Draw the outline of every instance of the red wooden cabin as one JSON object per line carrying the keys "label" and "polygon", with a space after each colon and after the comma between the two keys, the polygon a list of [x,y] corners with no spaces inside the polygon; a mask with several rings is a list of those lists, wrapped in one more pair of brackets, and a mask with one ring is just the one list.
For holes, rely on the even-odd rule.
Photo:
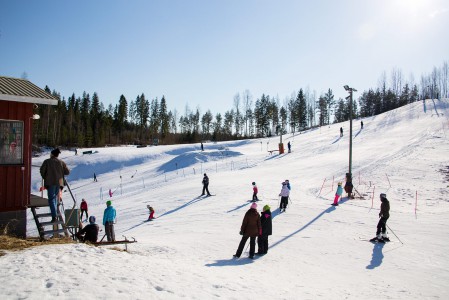
{"label": "red wooden cabin", "polygon": [[31,167],[31,162],[32,148],[31,150],[32,123],[38,116],[33,114],[33,105],[57,105],[59,100],[49,94],[27,80],[0,76],[0,229],[4,230],[6,226],[6,233],[26,238],[27,208],[30,203]]}

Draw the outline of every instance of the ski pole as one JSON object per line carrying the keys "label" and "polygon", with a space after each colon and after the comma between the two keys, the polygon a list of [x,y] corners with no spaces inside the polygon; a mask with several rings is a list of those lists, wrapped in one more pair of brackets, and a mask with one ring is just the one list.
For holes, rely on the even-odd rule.
{"label": "ski pole", "polygon": [[391,229],[386,223],[386,226],[395,236],[401,243],[401,244],[405,245],[404,244],[394,232],[395,231],[391,230]]}

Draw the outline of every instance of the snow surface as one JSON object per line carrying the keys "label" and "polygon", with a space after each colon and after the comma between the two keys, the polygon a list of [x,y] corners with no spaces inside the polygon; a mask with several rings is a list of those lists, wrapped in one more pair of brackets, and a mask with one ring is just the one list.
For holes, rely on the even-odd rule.
{"label": "snow surface", "polygon": [[[449,164],[449,101],[428,101],[422,101],[376,116],[364,119],[364,128],[360,130],[360,120],[353,121],[353,170],[355,187],[365,199],[343,200],[339,207],[330,206],[338,181],[342,181],[348,169],[349,122],[335,124],[294,135],[283,135],[283,143],[292,142],[292,154],[269,154],[267,150],[276,149],[280,137],[219,143],[204,143],[205,151],[201,153],[199,144],[136,148],[131,146],[78,150],[94,150],[96,154],[75,156],[74,152],[64,151],[60,156],[72,171],[68,180],[79,204],[84,197],[88,202],[90,215],[95,215],[100,225],[109,189],[114,192],[111,200],[117,210],[116,237],[135,237],[138,242],[128,245],[127,253],[112,248],[126,249],[124,245],[95,247],[83,244],[49,245],[10,253],[0,258],[0,299],[340,299],[449,299],[449,193],[447,172]],[[250,204],[253,180],[259,187],[259,208],[268,203],[273,210],[273,234],[269,239],[270,247],[267,255],[250,260],[246,249],[240,259],[232,259],[240,240],[239,232],[242,219]],[[378,218],[380,192],[386,192],[391,205],[391,216],[388,222],[391,243],[383,245],[360,240],[374,237]],[[281,182],[288,178],[292,185],[291,202],[285,214],[279,214],[278,204]],[[202,175],[205,171],[210,176],[210,190],[214,197],[200,198]],[[41,183],[38,168],[34,167],[32,177],[32,191],[37,194]],[[28,232],[31,237],[38,234],[30,212],[28,218]],[[148,216],[147,203],[155,208],[156,221],[145,222]],[[74,204],[66,191],[64,197],[66,209]],[[48,155],[33,159],[33,165],[40,165]],[[92,181],[93,171],[98,175],[98,182]],[[342,125],[345,135],[340,139],[339,130]]]}

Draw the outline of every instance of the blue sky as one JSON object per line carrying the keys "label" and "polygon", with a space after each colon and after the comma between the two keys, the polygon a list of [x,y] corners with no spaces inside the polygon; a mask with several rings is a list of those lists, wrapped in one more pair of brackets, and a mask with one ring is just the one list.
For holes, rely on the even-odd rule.
{"label": "blue sky", "polygon": [[176,109],[181,116],[187,104],[191,111],[199,107],[202,114],[209,108],[214,114],[232,109],[235,95],[249,89],[254,101],[264,93],[279,98],[281,103],[301,88],[316,92],[317,97],[331,88],[336,98],[348,96],[342,86],[347,84],[361,91],[376,87],[383,72],[388,76],[394,68],[402,71],[405,81],[413,72],[415,82],[449,59],[449,2],[442,0],[403,0],[279,1],[254,0],[202,1],[145,1],[141,0],[131,1],[74,1],[46,0],[40,1],[0,0],[0,76],[21,77],[25,72],[30,81],[41,87],[48,86],[66,98],[73,93],[80,97],[84,91],[92,94],[96,91],[104,105],[117,104],[122,93],[130,102],[143,92],[149,99],[165,97],[170,110]]}

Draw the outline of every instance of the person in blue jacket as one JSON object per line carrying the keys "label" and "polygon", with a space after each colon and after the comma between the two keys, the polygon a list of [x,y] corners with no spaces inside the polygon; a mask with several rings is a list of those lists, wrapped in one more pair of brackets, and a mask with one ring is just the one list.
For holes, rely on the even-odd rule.
{"label": "person in blue jacket", "polygon": [[338,206],[338,200],[341,196],[343,192],[342,183],[343,182],[338,182],[338,185],[334,200],[333,204],[331,205],[335,206]]}
{"label": "person in blue jacket", "polygon": [[116,218],[116,211],[114,207],[113,208],[112,203],[109,199],[106,203],[107,207],[104,211],[103,220],[103,225],[105,226],[105,230],[108,242],[109,241],[115,241],[114,223]]}

